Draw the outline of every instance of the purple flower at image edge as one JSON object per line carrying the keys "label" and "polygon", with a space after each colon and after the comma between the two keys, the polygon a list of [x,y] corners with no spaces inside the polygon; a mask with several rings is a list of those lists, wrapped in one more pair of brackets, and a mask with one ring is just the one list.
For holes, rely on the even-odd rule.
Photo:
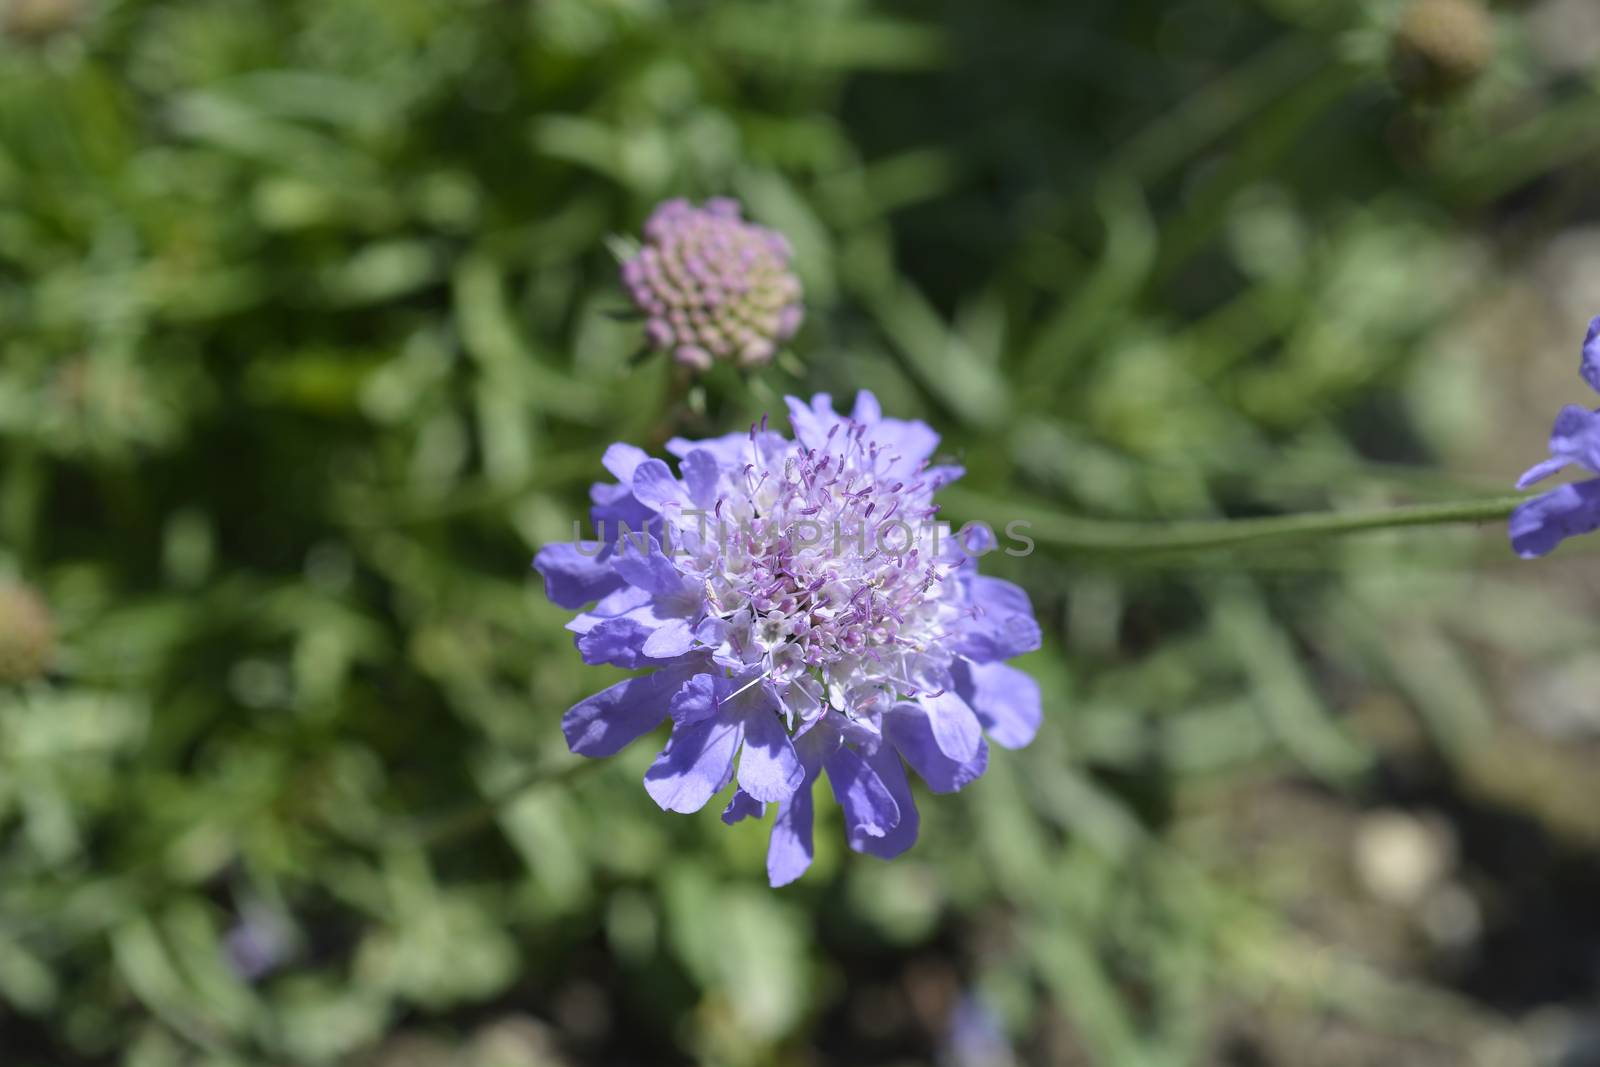
{"label": "purple flower at image edge", "polygon": [[[1564,539],[1600,530],[1600,477],[1561,486],[1522,503],[1509,518],[1509,535],[1514,550],[1525,559],[1549,554]],[[1524,489],[1574,464],[1600,476],[1600,412],[1569,404],[1558,414],[1550,439],[1551,458],[1533,466],[1520,477],[1516,488]],[[1579,373],[1594,390],[1600,391],[1600,316],[1590,322],[1582,353]]]}
{"label": "purple flower at image edge", "polygon": [[1003,661],[1039,647],[1040,635],[1026,592],[1008,582],[978,574],[976,555],[993,545],[976,527],[963,539],[935,520],[934,492],[961,476],[960,468],[930,463],[939,437],[925,423],[884,418],[873,395],[861,392],[849,417],[837,415],[828,396],[788,400],[794,441],[760,424],[746,434],[666,443],[678,469],[627,444],[611,445],[601,462],[618,481],[594,485],[592,518],[599,540],[548,545],[534,559],[551,601],[579,612],[569,625],[584,661],[642,671],[580,702],[566,713],[561,726],[574,753],[608,757],[670,718],[671,737],[644,777],[648,795],[668,811],[695,812],[732,784],[723,819],[730,824],[776,807],[768,857],[768,877],[775,887],[797,879],[812,863],[813,786],[824,776],[843,812],[847,842],[856,851],[889,859],[912,846],[919,826],[906,765],[936,793],[954,792],[983,774],[990,741],[1014,748],[1030,743],[1041,720],[1040,691],[1029,675]]}

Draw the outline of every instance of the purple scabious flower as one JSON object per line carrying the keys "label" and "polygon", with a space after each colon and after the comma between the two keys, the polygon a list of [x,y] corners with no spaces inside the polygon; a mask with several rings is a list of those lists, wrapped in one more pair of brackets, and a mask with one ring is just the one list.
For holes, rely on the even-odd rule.
{"label": "purple scabious flower", "polygon": [[250,902],[245,905],[240,916],[223,938],[223,950],[226,961],[236,975],[248,982],[257,982],[280,968],[294,953],[295,931],[284,916],[261,903]]}
{"label": "purple scabious flower", "polygon": [[[1510,516],[1509,531],[1512,546],[1522,558],[1535,558],[1549,553],[1564,539],[1600,529],[1600,477],[1561,486],[1522,503]],[[1600,475],[1600,412],[1569,404],[1558,414],[1550,439],[1551,458],[1535,465],[1521,476],[1516,487],[1522,490],[1574,464]],[[1600,316],[1590,322],[1582,352],[1580,373],[1590,387],[1600,392]]]}
{"label": "purple scabious flower", "polygon": [[583,756],[607,757],[670,718],[671,738],[644,778],[647,792],[664,810],[694,812],[736,782],[722,818],[730,823],[777,808],[768,855],[768,876],[775,887],[799,878],[812,861],[813,786],[824,775],[843,812],[849,846],[887,859],[911,847],[919,824],[905,769],[907,764],[937,793],[957,791],[985,771],[989,739],[1007,748],[1029,744],[1041,722],[1040,690],[1028,675],[1003,661],[1038,647],[1041,637],[1026,593],[1011,583],[978,574],[976,554],[994,545],[977,527],[957,535],[936,520],[935,491],[962,475],[957,467],[929,465],[939,437],[924,423],[884,418],[873,395],[861,392],[849,417],[837,415],[828,396],[788,400],[794,441],[760,424],[746,434],[666,443],[678,469],[627,444],[612,445],[602,461],[618,482],[596,484],[591,493],[600,540],[546,545],[533,561],[553,602],[580,612],[569,625],[585,662],[646,670],[576,704],[561,721],[570,748]]}
{"label": "purple scabious flower", "polygon": [[643,247],[621,265],[621,277],[635,306],[647,316],[646,335],[651,348],[670,352],[677,362],[703,372],[717,359],[729,359],[744,367],[765,365],[797,330],[803,317],[800,281],[790,268],[791,248],[780,232],[743,220],[738,201],[714,197],[698,208],[681,198],[660,203],[645,224]]}

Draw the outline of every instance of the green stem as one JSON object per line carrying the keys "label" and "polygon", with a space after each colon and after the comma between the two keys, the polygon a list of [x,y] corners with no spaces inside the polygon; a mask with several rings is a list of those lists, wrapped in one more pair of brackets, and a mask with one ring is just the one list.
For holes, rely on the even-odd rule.
{"label": "green stem", "polygon": [[1341,512],[1327,512],[1226,520],[1183,521],[1166,523],[1091,519],[1045,512],[1030,505],[1010,504],[1001,499],[957,490],[946,490],[940,499],[958,515],[983,519],[1000,532],[1013,518],[1031,524],[1021,531],[1037,541],[1051,546],[1105,554],[1144,553],[1220,549],[1259,541],[1320,537],[1399,527],[1488,522],[1505,519],[1526,498],[1510,497]]}
{"label": "green stem", "polygon": [[669,438],[678,433],[684,420],[686,400],[697,376],[692,369],[672,361],[669,356],[662,355],[657,357],[668,361],[658,421],[650,437],[651,450],[659,450]]}

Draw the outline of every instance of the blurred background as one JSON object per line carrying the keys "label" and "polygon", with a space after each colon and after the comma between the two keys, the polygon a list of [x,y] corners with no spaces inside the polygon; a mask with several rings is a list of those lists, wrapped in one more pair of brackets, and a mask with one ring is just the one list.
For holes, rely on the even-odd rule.
{"label": "blurred background", "polygon": [[876,390],[890,413],[929,420],[970,473],[951,515],[999,500],[1017,516],[1154,520],[1362,507],[1497,494],[1539,457],[1555,409],[1584,399],[1576,349],[1600,300],[1600,7],[1591,0],[942,0],[0,0],[0,1062],[7,1067],[554,1067],[596,1064],[847,1065],[1600,1065],[1600,571],[1582,542],[1537,565],[1513,559],[1499,523],[1180,556],[1094,554],[1059,543],[984,565],[1030,590],[1047,638],[1022,664],[1045,688],[1045,729],[959,796],[922,797],[923,839],[893,864],[849,854],[828,801],[811,874],[782,892],[765,885],[766,825],[661,814],[639,786],[651,743],[575,774],[557,721],[613,674],[582,665],[527,565],[540,544],[567,539],[607,442],[650,439],[668,376],[661,357],[638,364],[607,235],[633,233],[659,198],[729,194],[794,241],[809,317],[790,354],[752,378],[712,374],[691,431],[737,429],[790,392]]}

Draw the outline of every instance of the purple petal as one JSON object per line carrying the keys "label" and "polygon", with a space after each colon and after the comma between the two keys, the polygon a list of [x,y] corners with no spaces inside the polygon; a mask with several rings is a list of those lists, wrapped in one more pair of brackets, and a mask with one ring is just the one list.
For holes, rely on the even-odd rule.
{"label": "purple petal", "polygon": [[606,664],[632,669],[650,665],[643,648],[655,630],[632,615],[615,618],[603,619],[577,636],[575,644],[584,662],[592,666]]}
{"label": "purple petal", "polygon": [[623,485],[630,485],[637,467],[650,458],[645,451],[635,446],[623,443],[615,443],[608,447],[602,458],[602,465]]}
{"label": "purple petal", "polygon": [[775,888],[791,883],[805,873],[813,860],[813,816],[812,781],[807,781],[786,801],[780,804],[770,837],[767,864],[770,885]]}
{"label": "purple petal", "polygon": [[963,570],[969,574],[976,569],[978,559],[998,548],[998,541],[992,528],[985,523],[974,523],[954,531],[952,535],[940,545],[942,558],[946,561],[963,565]]}
{"label": "purple petal", "polygon": [[876,751],[882,744],[881,715],[866,715],[850,718],[845,718],[835,713],[829,721],[837,730],[842,739],[851,743],[863,754]]}
{"label": "purple petal", "polygon": [[1030,743],[1038,731],[1042,718],[1040,690],[1034,679],[1022,670],[999,663],[972,663],[958,660],[953,669],[957,692],[971,707],[990,736],[1005,748],[1021,748]]}
{"label": "purple petal", "polygon": [[687,580],[662,550],[654,537],[648,539],[642,551],[633,539],[621,542],[612,561],[613,570],[631,585],[657,595],[670,595],[683,591]]}
{"label": "purple petal", "polygon": [[1581,373],[1585,381],[1596,391],[1600,391],[1600,316],[1596,316],[1589,325],[1583,348],[1581,367]]}
{"label": "purple petal", "polygon": [[735,755],[743,729],[742,721],[723,718],[713,718],[689,725],[675,724],[667,746],[648,770],[644,779],[646,790],[662,809],[687,814],[697,811],[732,780]]}
{"label": "purple petal", "polygon": [[1554,457],[1567,459],[1600,474],[1600,415],[1575,405],[1567,405],[1558,415],[1552,430],[1550,441],[1550,449]]}
{"label": "purple petal", "polygon": [[676,724],[690,725],[712,717],[718,708],[716,679],[711,674],[700,674],[691,678],[673,697],[669,706],[669,713]]}
{"label": "purple petal", "polygon": [[696,641],[715,650],[727,640],[728,622],[713,616],[707,616],[696,625],[694,633]]}
{"label": "purple petal", "polygon": [[[1569,405],[1559,411],[1548,442],[1552,458],[1538,463],[1523,474],[1517,483],[1517,488],[1524,489],[1558,472],[1570,463],[1576,463],[1592,471],[1600,472],[1600,414],[1575,405]],[[1586,360],[1589,348],[1586,344]],[[1590,369],[1586,361],[1585,370]]]}
{"label": "purple petal", "polygon": [[[940,436],[924,422],[883,418],[880,405],[872,393],[864,390],[859,392],[850,416],[851,421],[869,428],[867,439],[889,457],[879,473],[886,478],[906,478],[934,452]],[[797,398],[788,398],[789,409],[797,440],[809,447],[821,447],[832,427],[843,421],[833,410],[829,394],[816,394],[807,408]]]}
{"label": "purple petal", "polygon": [[721,473],[721,467],[716,458],[710,451],[698,449],[691,452],[681,461],[680,466],[690,499],[699,510],[710,511],[715,505]]}
{"label": "purple petal", "polygon": [[646,507],[658,513],[669,507],[681,508],[686,501],[686,495],[683,487],[672,474],[666,463],[657,459],[649,459],[637,466],[631,484],[634,497]]}
{"label": "purple petal", "polygon": [[635,739],[654,728],[667,714],[672,696],[684,684],[685,678],[681,671],[671,670],[626,679],[575,704],[563,717],[561,727],[573,753],[595,758],[613,756]]}
{"label": "purple petal", "polygon": [[860,390],[857,395],[851,415],[852,420],[863,425],[871,425],[880,421],[882,417],[881,407],[875,395],[867,390]]}
{"label": "purple petal", "polygon": [[972,582],[971,595],[973,603],[991,615],[1023,615],[1031,617],[1033,613],[1030,600],[1026,592],[1014,584],[1001,579],[981,576]]}
{"label": "purple petal", "polygon": [[[609,664],[630,668],[646,666],[663,659],[676,659],[697,647],[690,619],[673,612],[686,609],[698,610],[697,606],[672,598],[655,599],[644,591],[630,586],[607,597],[591,612],[580,614],[565,627],[579,635],[576,644],[585,661],[591,664]],[[621,613],[607,616],[608,610]]]}
{"label": "purple petal", "polygon": [[1028,596],[1020,587],[1000,579],[974,575],[970,580],[969,595],[976,614],[957,631],[954,651],[974,661],[985,662],[1008,659],[1036,649],[1040,646],[1041,636]]}
{"label": "purple petal", "polygon": [[900,811],[894,797],[873,769],[854,750],[840,745],[826,760],[825,767],[834,796],[843,810],[847,836],[852,841],[863,837],[882,838],[900,821]]}
{"label": "purple petal", "polygon": [[833,411],[831,397],[827,394],[820,393],[813,396],[809,407],[797,397],[785,397],[795,440],[806,448],[821,449],[827,445],[829,432],[844,421]]}
{"label": "purple petal", "polygon": [[869,438],[893,459],[883,469],[883,477],[902,479],[910,476],[920,464],[932,455],[940,440],[938,433],[921,421],[914,420],[882,419],[872,427]]}
{"label": "purple petal", "polygon": [[673,659],[686,654],[696,646],[694,630],[685,619],[671,619],[652,632],[644,642],[641,649],[644,656],[653,659]]}
{"label": "purple petal", "polygon": [[936,696],[925,696],[918,698],[917,703],[924,710],[934,741],[945,755],[958,762],[970,760],[976,753],[982,739],[981,724],[972,708],[956,693],[947,691]]}
{"label": "purple petal", "polygon": [[904,852],[914,844],[919,831],[919,817],[901,759],[892,747],[886,745],[876,753],[864,758],[897,805],[899,817],[893,828],[879,838],[863,833],[849,835],[848,840],[852,849],[881,858],[890,859]]}
{"label": "purple petal", "polygon": [[599,542],[571,542],[548,545],[539,550],[532,565],[544,579],[547,598],[560,607],[575,610],[616,590],[622,581],[614,572],[609,562],[596,559],[603,547]]}
{"label": "purple petal", "polygon": [[791,797],[780,803],[770,838],[767,863],[770,884],[775,887],[787,884],[800,877],[812,862],[813,787],[825,759],[840,744],[838,734],[830,729],[814,730],[796,742],[796,749],[805,771],[804,781]]}
{"label": "purple petal", "polygon": [[758,707],[745,716],[745,741],[739,763],[738,776],[740,788],[760,801],[774,803],[784,801],[802,785],[806,775],[792,741],[775,711],[770,708]]}
{"label": "purple petal", "polygon": [[1515,487],[1520,490],[1528,488],[1559,472],[1568,466],[1572,460],[1565,458],[1553,458],[1542,461],[1530,468],[1519,477]]}
{"label": "purple petal", "polygon": [[976,755],[968,761],[954,760],[941,751],[934,738],[930,721],[924,710],[918,705],[900,704],[886,716],[886,733],[891,743],[935,793],[949,793],[957,791],[982,775],[987,766],[987,745],[980,741]]}
{"label": "purple petal", "polygon": [[721,437],[699,440],[692,440],[676,437],[668,440],[664,448],[671,454],[685,460],[693,451],[702,450],[708,452],[723,468],[737,468],[746,463],[751,436],[747,433],[731,433]]}
{"label": "purple petal", "polygon": [[659,531],[661,524],[659,517],[636,500],[627,484],[619,485],[604,483],[596,483],[591,486],[590,497],[594,504],[591,510],[591,521],[599,538],[610,546],[622,536],[624,526],[631,531],[643,530],[654,534]]}
{"label": "purple petal", "polygon": [[722,819],[726,825],[733,825],[746,818],[760,818],[764,813],[766,805],[750,796],[737,787],[722,815]]}
{"label": "purple petal", "polygon": [[625,584],[604,597],[590,610],[577,615],[565,625],[566,629],[575,633],[586,633],[604,621],[627,614],[651,603],[650,593]]}
{"label": "purple petal", "polygon": [[961,479],[966,473],[965,467],[954,464],[946,464],[928,467],[921,476],[930,486],[932,491],[936,491]]}
{"label": "purple petal", "polygon": [[1563,539],[1600,530],[1600,478],[1561,486],[1521,504],[1512,514],[1509,521],[1509,531],[1512,547],[1522,558],[1534,558],[1550,553]]}

